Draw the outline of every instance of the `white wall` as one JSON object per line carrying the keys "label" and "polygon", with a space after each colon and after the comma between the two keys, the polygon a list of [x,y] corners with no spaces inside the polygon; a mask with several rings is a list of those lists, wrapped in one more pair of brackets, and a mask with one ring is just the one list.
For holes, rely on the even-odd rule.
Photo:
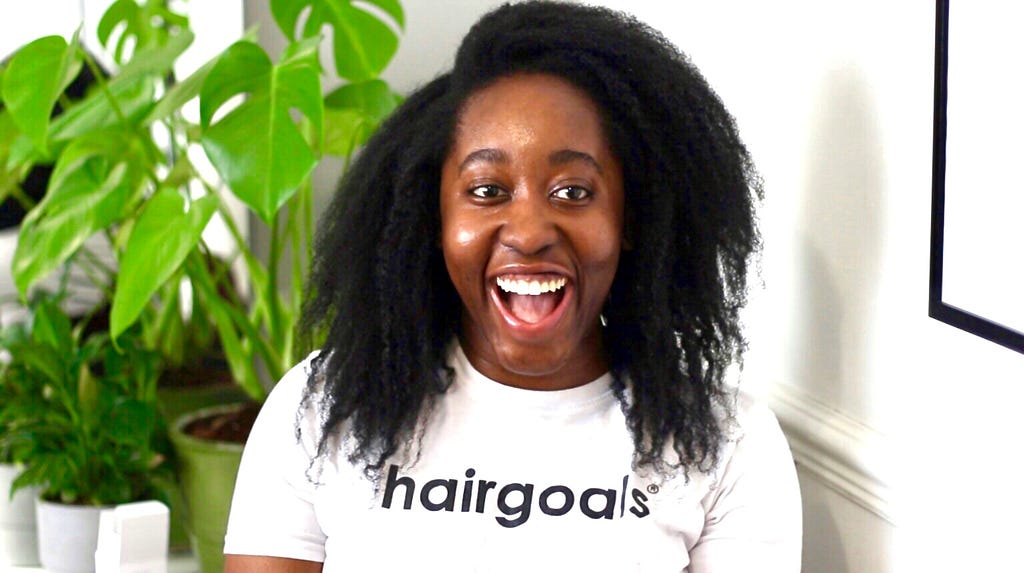
{"label": "white wall", "polygon": [[930,2],[737,1],[679,3],[673,14],[659,2],[613,2],[660,26],[702,68],[735,115],[765,179],[763,290],[751,311],[752,352],[746,374],[772,398],[794,442],[801,446],[806,525],[805,566],[806,571],[1004,571],[1018,569],[1017,540],[1022,528],[1006,517],[1024,508],[1019,485],[1024,475],[1013,449],[1022,428],[1018,411],[1024,392],[1024,357],[927,318],[929,216],[931,177],[934,4]]}
{"label": "white wall", "polygon": [[[1024,357],[927,317],[934,36],[934,3],[926,1],[754,0],[697,1],[607,0],[600,3],[629,11],[656,26],[693,58],[734,114],[765,180],[763,282],[748,315],[752,344],[744,382],[767,397],[782,417],[800,463],[806,522],[804,569],[808,572],[1005,571],[1017,567],[1018,526],[1003,517],[1024,510],[1014,444],[1023,429],[1018,412],[1024,393]],[[410,31],[390,72],[401,87],[429,77],[449,59],[454,36],[491,3],[408,0]]]}
{"label": "white wall", "polygon": [[[1024,510],[1023,475],[1015,447],[1024,428],[1019,411],[1024,395],[1024,357],[927,317],[929,211],[930,207],[934,6],[930,1],[750,0],[698,1],[606,0],[604,4],[629,10],[659,28],[693,58],[733,112],[765,180],[766,198],[761,214],[765,243],[762,278],[766,287],[756,295],[748,317],[752,345],[744,383],[766,396],[782,418],[800,465],[806,519],[804,570],[809,573],[873,573],[891,571],[1007,571],[1019,569],[1017,514]],[[495,0],[406,0],[407,32],[386,78],[403,91],[423,82],[448,65],[459,37]],[[264,1],[246,0],[253,14]]]}

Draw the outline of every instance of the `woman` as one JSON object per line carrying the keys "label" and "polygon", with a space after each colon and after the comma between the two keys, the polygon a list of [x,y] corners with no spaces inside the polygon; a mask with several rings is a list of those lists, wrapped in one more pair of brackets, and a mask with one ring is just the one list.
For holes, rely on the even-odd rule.
{"label": "woman", "polygon": [[751,161],[726,110],[696,69],[658,33],[620,13],[573,4],[535,2],[503,6],[482,18],[463,39],[453,69],[412,94],[375,135],[345,178],[321,225],[307,326],[328,331],[323,349],[288,374],[274,389],[251,435],[240,470],[225,547],[228,571],[570,571],[798,571],[800,544],[799,493],[789,449],[773,415],[724,383],[724,373],[744,348],[737,314],[744,303],[746,264],[759,245],[753,208],[760,192]]}

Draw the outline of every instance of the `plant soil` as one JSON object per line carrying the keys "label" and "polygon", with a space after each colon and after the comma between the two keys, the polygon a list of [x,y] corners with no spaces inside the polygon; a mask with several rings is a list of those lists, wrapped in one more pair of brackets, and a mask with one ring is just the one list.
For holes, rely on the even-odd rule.
{"label": "plant soil", "polygon": [[241,409],[195,420],[189,423],[183,430],[185,434],[201,439],[241,444],[245,444],[262,404],[255,402],[247,402],[242,405]]}
{"label": "plant soil", "polygon": [[168,368],[162,373],[159,384],[162,388],[182,388],[234,383],[226,359],[219,355],[207,355],[175,368]]}

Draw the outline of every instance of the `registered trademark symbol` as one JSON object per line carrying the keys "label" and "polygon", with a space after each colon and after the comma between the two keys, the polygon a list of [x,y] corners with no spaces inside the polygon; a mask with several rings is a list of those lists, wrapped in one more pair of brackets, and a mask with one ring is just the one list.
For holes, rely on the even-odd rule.
{"label": "registered trademark symbol", "polygon": [[647,489],[648,493],[653,494],[657,494],[659,491],[659,486],[655,484],[649,484],[646,489]]}

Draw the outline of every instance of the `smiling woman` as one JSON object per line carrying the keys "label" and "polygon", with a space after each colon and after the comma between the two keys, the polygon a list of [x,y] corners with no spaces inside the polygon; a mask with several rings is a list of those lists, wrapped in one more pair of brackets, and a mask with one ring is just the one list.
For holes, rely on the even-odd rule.
{"label": "smiling woman", "polygon": [[451,150],[443,164],[440,189],[441,243],[448,272],[462,302],[461,343],[472,365],[487,377],[514,386],[539,390],[556,390],[583,385],[609,370],[598,319],[617,269],[621,243],[624,197],[621,168],[607,141],[597,106],[581,91],[554,75],[520,74],[504,78],[476,93],[463,107]]}
{"label": "smiling woman", "polygon": [[752,165],[729,114],[698,71],[658,33],[622,14],[571,3],[528,2],[501,7],[480,20],[461,43],[453,69],[414,92],[375,135],[344,178],[319,230],[307,328],[328,330],[324,347],[286,375],[273,391],[248,442],[237,484],[225,549],[229,571],[399,571],[442,568],[447,571],[798,571],[800,555],[800,501],[792,459],[773,413],[724,382],[724,370],[739,359],[744,343],[737,315],[745,300],[747,261],[759,246],[754,211],[760,191]]}

